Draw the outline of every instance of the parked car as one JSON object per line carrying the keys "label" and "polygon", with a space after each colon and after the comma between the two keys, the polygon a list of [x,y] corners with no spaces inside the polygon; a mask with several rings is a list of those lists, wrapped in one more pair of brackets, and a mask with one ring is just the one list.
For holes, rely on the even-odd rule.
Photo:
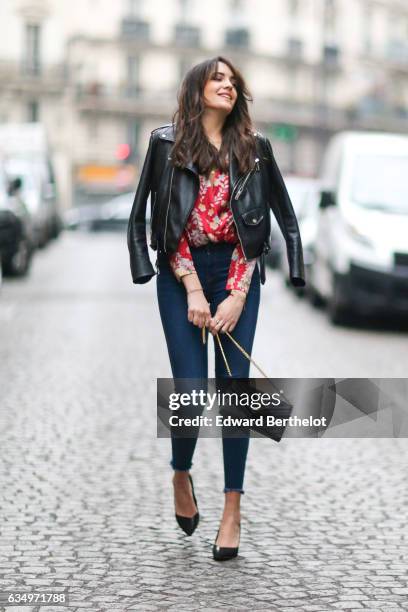
{"label": "parked car", "polygon": [[63,216],[64,228],[68,230],[92,230],[94,221],[100,214],[101,204],[85,204],[74,206],[66,211]]}
{"label": "parked car", "polygon": [[0,255],[2,272],[4,275],[23,276],[28,273],[35,248],[35,235],[32,217],[21,196],[22,181],[19,177],[10,181],[4,172],[4,168],[0,165]]}
{"label": "parked car", "polygon": [[[309,282],[310,271],[314,257],[314,246],[317,230],[317,223],[319,208],[320,182],[316,179],[301,179],[295,187],[289,179],[287,183],[288,190],[295,209],[302,241],[305,271],[305,277],[306,285],[303,287],[294,287],[289,280],[289,272],[288,261],[286,257],[282,257],[280,261],[280,268],[285,280],[286,286],[300,296],[309,292]],[[285,248],[285,243],[281,240],[281,249]]]}
{"label": "parked car", "polygon": [[126,228],[128,223],[135,194],[132,192],[129,192],[116,196],[104,204],[100,208],[100,213],[94,220],[92,229],[95,231],[102,230],[112,230],[117,229],[121,230]]}
{"label": "parked car", "polygon": [[[135,194],[134,192],[126,192],[115,197],[101,204],[92,204],[74,207],[66,212],[64,219],[66,229],[83,229],[91,231],[105,230],[126,229],[127,227]],[[147,202],[146,219],[148,223],[150,219],[150,195]]]}
{"label": "parked car", "polygon": [[19,176],[22,180],[23,197],[33,218],[37,246],[43,247],[49,240],[58,236],[62,228],[62,221],[58,206],[58,197],[55,176],[50,152],[44,127],[41,123],[16,123],[0,125],[0,152],[6,167],[6,172],[11,178]]}
{"label": "parked car", "polygon": [[325,154],[321,175],[321,186],[314,253],[308,281],[316,297],[327,304],[330,318],[335,324],[347,320],[350,313],[367,314],[381,312],[398,312],[408,316],[408,137],[396,134],[361,132],[342,132],[333,137]]}
{"label": "parked car", "polygon": [[[303,221],[311,215],[315,201],[318,181],[313,178],[289,175],[284,177],[285,184],[295,211],[302,239],[302,243],[304,251],[305,269],[305,274],[307,274],[306,268],[310,259],[307,241],[302,230]],[[271,232],[272,240],[271,250],[276,263],[275,267],[278,267],[283,273],[286,285],[300,295],[303,295],[305,287],[293,287],[289,281],[289,272],[287,258],[283,256],[287,245],[275,219]],[[305,227],[305,231],[310,234],[309,227],[311,226],[310,219]]]}

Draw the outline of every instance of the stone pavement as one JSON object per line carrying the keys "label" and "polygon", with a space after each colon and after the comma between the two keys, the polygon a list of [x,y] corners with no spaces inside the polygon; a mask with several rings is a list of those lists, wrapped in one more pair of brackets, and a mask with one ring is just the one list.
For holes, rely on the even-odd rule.
{"label": "stone pavement", "polygon": [[407,442],[402,439],[357,439],[283,440],[280,444],[260,439],[251,440],[243,503],[242,532],[239,558],[226,563],[215,563],[210,555],[223,504],[220,440],[199,439],[192,472],[202,521],[190,539],[179,530],[174,519],[168,440],[155,438],[155,377],[169,376],[168,361],[152,282],[143,287],[130,284],[125,239],[118,235],[68,235],[38,254],[31,275],[27,280],[7,280],[0,295],[0,442],[0,591],[46,589],[70,594],[70,606],[12,606],[0,609],[20,612],[189,610],[267,610],[273,612],[351,610],[408,611]]}

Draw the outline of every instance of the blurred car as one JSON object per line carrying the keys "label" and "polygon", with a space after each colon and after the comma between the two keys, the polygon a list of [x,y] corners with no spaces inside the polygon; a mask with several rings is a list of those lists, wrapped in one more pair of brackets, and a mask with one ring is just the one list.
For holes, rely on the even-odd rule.
{"label": "blurred car", "polygon": [[271,226],[269,242],[270,249],[265,255],[265,262],[269,267],[274,269],[278,268],[281,262],[282,256],[282,251],[283,247],[281,237],[281,231],[278,224],[275,216],[271,210],[270,213],[270,220]]}
{"label": "blurred car", "polygon": [[[298,222],[301,235],[304,255],[305,271],[305,275],[307,275],[307,268],[310,262],[311,256],[311,251],[314,237],[313,227],[315,227],[316,212],[317,208],[316,202],[318,190],[318,180],[313,178],[291,175],[284,178],[285,184],[289,194]],[[286,242],[275,219],[275,223],[272,229],[274,249],[277,265],[283,273],[286,285],[300,295],[304,293],[306,287],[293,287],[289,280],[289,270],[287,257],[282,256],[286,248]]]}
{"label": "blurred car", "polygon": [[128,223],[135,194],[132,192],[128,192],[115,197],[102,205],[100,208],[100,213],[94,220],[92,228],[94,231],[103,230],[113,230],[117,229],[121,230],[126,228]]}
{"label": "blurred car", "polygon": [[85,205],[80,205],[74,206],[66,211],[63,216],[64,228],[70,230],[91,230],[94,222],[100,215],[101,204],[87,204]]}
{"label": "blurred car", "polygon": [[327,305],[330,318],[333,323],[345,322],[352,313],[368,314],[382,312],[397,312],[408,316],[408,137],[397,134],[366,132],[342,132],[332,138],[325,155],[321,175],[321,186],[313,262],[310,269],[309,280],[313,293]]}
{"label": "blurred car", "polygon": [[58,199],[57,188],[50,150],[44,126],[40,123],[9,123],[0,125],[0,153],[6,166],[6,171],[11,178],[21,177],[22,181],[23,197],[33,218],[37,245],[43,247],[49,240],[58,236],[62,228],[62,220],[58,208]]}
{"label": "blurred car", "polygon": [[[284,181],[290,197],[298,222],[306,211],[307,201],[316,184],[316,179],[292,175],[285,175]],[[271,249],[266,257],[267,264],[274,268],[284,267],[286,259],[283,255],[286,248],[286,244],[284,238],[274,215],[271,213]]]}
{"label": "blurred car", "polygon": [[[301,179],[301,189],[299,184],[297,185],[299,197],[294,196],[293,203],[297,218],[302,241],[306,285],[303,287],[294,287],[289,280],[289,269],[287,257],[280,258],[280,266],[285,282],[286,286],[300,296],[309,292],[309,285],[308,280],[310,275],[310,271],[314,258],[314,247],[317,231],[319,207],[320,183],[317,179]],[[282,248],[286,247],[282,236],[281,242]],[[291,182],[288,180],[288,190],[291,189]],[[290,190],[291,200],[293,191]]]}
{"label": "blurred car", "polygon": [[29,211],[21,197],[21,190],[22,182],[20,178],[16,178],[10,181],[6,175],[3,166],[0,166],[0,253],[2,273],[6,275],[19,276],[25,276],[29,270],[35,246],[35,237],[33,221]]}
{"label": "blurred car", "polygon": [[22,196],[30,212],[33,219],[36,245],[39,247],[45,246],[50,239],[58,236],[62,226],[56,207],[55,199],[56,197],[54,185],[46,179],[45,172],[41,162],[36,161],[22,157],[9,157],[4,160],[6,172],[11,179],[19,176],[22,180]]}
{"label": "blurred car", "polygon": [[[102,204],[92,204],[74,207],[66,212],[65,217],[65,227],[68,229],[84,229],[89,231],[110,230],[123,230],[127,228],[135,194],[134,192],[126,192],[115,197]],[[149,222],[150,218],[150,197],[149,195],[146,211],[146,221]]]}

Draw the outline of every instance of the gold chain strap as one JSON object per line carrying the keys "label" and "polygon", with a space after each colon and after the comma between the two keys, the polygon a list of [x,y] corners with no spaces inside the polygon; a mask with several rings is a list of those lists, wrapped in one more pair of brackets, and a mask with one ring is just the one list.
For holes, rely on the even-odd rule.
{"label": "gold chain strap", "polygon": [[227,370],[229,375],[232,376],[232,374],[223,349],[221,341],[219,337],[219,335],[217,332],[216,336],[225,364]]}
{"label": "gold chain strap", "polygon": [[[269,378],[267,374],[261,369],[247,352],[240,345],[232,336],[229,332],[224,332],[250,362],[252,362],[254,365],[265,378]],[[231,371],[224,352],[219,334],[217,332],[216,337],[219,345],[225,364],[227,370],[230,376],[232,376]],[[203,345],[206,341],[206,327],[202,327],[202,335]]]}

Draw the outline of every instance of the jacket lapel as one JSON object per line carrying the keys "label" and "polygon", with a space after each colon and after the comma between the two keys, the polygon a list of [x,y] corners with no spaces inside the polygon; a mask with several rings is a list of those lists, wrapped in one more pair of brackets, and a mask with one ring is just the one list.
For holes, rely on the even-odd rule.
{"label": "jacket lapel", "polygon": [[[170,123],[162,133],[161,138],[170,142],[174,143],[175,139],[174,130],[174,125]],[[191,157],[185,167],[194,172],[198,177],[199,173],[197,166],[192,162]]]}
{"label": "jacket lapel", "polygon": [[[237,161],[235,157],[232,153],[232,149],[230,147],[229,156],[229,169],[228,171],[230,188],[231,192],[238,178],[238,165]],[[175,139],[174,134],[174,127],[171,123],[163,132],[161,136],[164,139],[173,143]],[[190,158],[187,163],[185,167],[193,172],[197,175],[200,175],[197,167]]]}
{"label": "jacket lapel", "polygon": [[232,154],[232,150],[230,146],[229,155],[229,177],[230,193],[231,195],[235,185],[238,178],[238,165],[236,157]]}

